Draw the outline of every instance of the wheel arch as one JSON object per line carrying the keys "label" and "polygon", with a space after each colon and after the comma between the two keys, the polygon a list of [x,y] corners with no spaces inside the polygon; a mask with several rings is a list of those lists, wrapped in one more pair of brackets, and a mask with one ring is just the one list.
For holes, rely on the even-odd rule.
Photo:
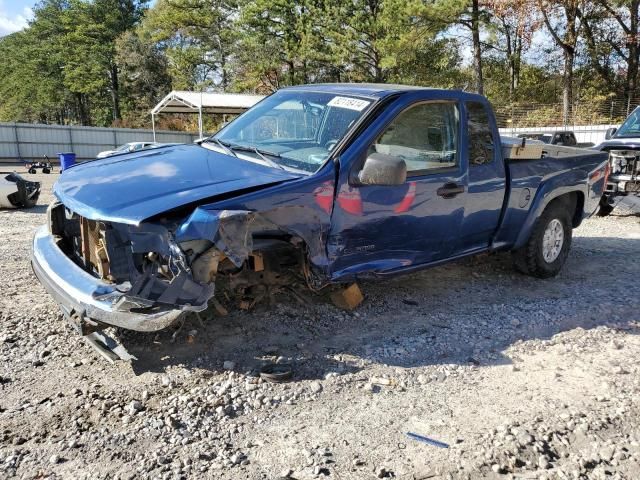
{"label": "wheel arch", "polygon": [[563,188],[558,188],[551,193],[539,195],[534,205],[531,209],[512,249],[517,249],[525,245],[529,238],[537,221],[545,210],[552,204],[564,204],[569,212],[574,229],[582,222],[585,197],[583,191],[579,188],[575,186],[568,186]]}

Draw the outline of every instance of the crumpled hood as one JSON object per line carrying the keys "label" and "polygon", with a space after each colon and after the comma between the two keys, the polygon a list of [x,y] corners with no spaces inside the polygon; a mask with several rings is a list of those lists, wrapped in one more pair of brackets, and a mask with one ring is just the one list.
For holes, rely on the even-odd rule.
{"label": "crumpled hood", "polygon": [[181,206],[238,190],[273,184],[300,177],[295,173],[276,169],[209,150],[198,145],[180,145],[101,159],[79,164],[63,172],[54,186],[54,194],[67,207],[84,218],[137,225],[150,217]]}

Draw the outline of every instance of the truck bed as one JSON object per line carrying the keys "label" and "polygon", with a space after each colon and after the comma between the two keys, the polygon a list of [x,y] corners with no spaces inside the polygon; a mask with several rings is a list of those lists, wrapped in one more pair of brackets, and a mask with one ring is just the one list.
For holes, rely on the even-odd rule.
{"label": "truck bed", "polygon": [[[556,195],[564,191],[578,190],[582,193],[577,200],[581,206],[581,215],[574,219],[574,226],[578,225],[584,217],[589,216],[596,210],[604,184],[605,179],[603,175],[595,175],[608,159],[608,154],[591,150],[564,146],[528,144],[523,149],[510,143],[510,139],[504,139],[503,149],[506,171],[510,186],[508,201],[503,213],[503,221],[494,241],[494,249],[509,245],[513,248],[519,248],[527,238],[535,220],[551,199],[550,194]],[[523,139],[517,139],[520,145]],[[531,211],[532,205],[535,210]]]}

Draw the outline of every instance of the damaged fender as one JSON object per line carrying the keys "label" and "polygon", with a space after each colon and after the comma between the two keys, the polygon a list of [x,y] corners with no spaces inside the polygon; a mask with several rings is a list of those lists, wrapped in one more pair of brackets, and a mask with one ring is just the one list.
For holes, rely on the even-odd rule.
{"label": "damaged fender", "polygon": [[209,240],[238,267],[242,266],[243,262],[247,259],[253,248],[252,239],[250,228],[255,219],[254,213],[249,211],[236,210],[209,210],[197,207],[187,220],[178,229],[176,233],[176,241],[180,244],[190,241],[199,240]]}
{"label": "damaged fender", "polygon": [[[188,242],[208,239],[220,253],[231,260],[236,267],[240,268],[254,250],[253,238],[255,234],[267,232],[278,232],[295,237],[304,242],[310,263],[321,270],[328,264],[323,241],[327,233],[322,220],[307,207],[290,205],[263,212],[257,212],[246,210],[215,210],[204,207],[197,208],[181,226],[177,229],[175,239],[178,244],[183,246]],[[191,265],[195,268],[198,263],[202,264],[201,256]],[[196,278],[203,279],[199,274]]]}

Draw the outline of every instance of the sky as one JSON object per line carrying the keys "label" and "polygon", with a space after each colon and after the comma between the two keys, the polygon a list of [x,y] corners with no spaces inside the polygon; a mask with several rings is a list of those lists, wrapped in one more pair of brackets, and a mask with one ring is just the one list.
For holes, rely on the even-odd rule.
{"label": "sky", "polygon": [[27,21],[33,17],[32,7],[38,2],[35,0],[0,0],[0,37],[22,29],[27,26]]}

